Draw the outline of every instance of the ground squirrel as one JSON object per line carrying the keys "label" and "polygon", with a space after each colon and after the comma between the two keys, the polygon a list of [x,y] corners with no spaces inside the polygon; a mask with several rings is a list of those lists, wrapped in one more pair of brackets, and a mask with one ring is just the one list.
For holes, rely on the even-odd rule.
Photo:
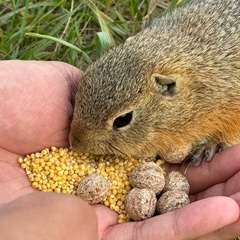
{"label": "ground squirrel", "polygon": [[113,153],[118,155],[145,156],[153,156],[158,155],[168,162],[179,163],[187,159],[193,162],[199,162],[211,159],[215,153],[223,149],[225,144],[230,145],[240,143],[240,0],[192,0],[188,4],[169,13],[156,20],[135,36],[131,37],[123,44],[111,50],[88,68],[83,78],[80,80],[76,96],[74,112],[70,135],[70,143],[75,150],[100,154]]}

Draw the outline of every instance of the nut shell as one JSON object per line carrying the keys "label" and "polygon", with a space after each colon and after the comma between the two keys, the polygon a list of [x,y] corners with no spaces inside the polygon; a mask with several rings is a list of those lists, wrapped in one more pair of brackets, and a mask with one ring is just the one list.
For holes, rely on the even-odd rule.
{"label": "nut shell", "polygon": [[134,169],[129,176],[129,180],[130,184],[133,188],[150,189],[156,194],[160,193],[163,189],[165,184],[165,180],[164,173],[163,169],[153,162],[148,162],[141,164]]}
{"label": "nut shell", "polygon": [[153,216],[155,212],[157,200],[155,193],[152,190],[146,189],[133,188],[128,194],[125,200],[125,209],[127,213],[127,214],[132,220],[137,221],[143,220],[149,218]]}
{"label": "nut shell", "polygon": [[100,202],[106,198],[108,193],[110,190],[110,184],[108,180],[104,177],[101,175],[97,173],[94,173],[87,176],[82,180],[78,186],[77,191],[77,196],[82,198],[84,200],[91,204],[95,204]]}
{"label": "nut shell", "polygon": [[163,194],[159,199],[157,202],[157,204],[156,209],[159,214],[163,214],[180,208],[185,206],[189,204],[190,202],[188,195],[185,192],[177,190],[172,190],[164,193]]}
{"label": "nut shell", "polygon": [[163,191],[178,190],[183,191],[188,194],[189,194],[190,189],[190,185],[187,179],[184,175],[177,171],[172,171],[168,173],[165,178],[165,185]]}

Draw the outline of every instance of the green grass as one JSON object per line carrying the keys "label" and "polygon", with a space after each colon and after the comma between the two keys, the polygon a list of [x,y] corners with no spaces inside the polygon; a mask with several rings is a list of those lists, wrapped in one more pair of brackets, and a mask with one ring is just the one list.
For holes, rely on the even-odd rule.
{"label": "green grass", "polygon": [[[74,0],[70,1],[60,0],[40,0],[36,1],[24,0],[0,0],[0,59],[26,59],[49,60],[58,60],[67,62],[76,66],[84,68],[90,63],[95,60],[110,47],[123,42],[127,37],[132,35],[142,29],[142,19],[148,20],[166,10],[163,8],[154,8],[149,15],[150,8],[157,1],[147,0],[125,0],[117,1],[103,0],[99,1],[81,0]],[[174,8],[177,1],[173,0],[170,8]]]}
{"label": "green grass", "polygon": [[[165,4],[163,0],[122,0],[118,1],[104,0],[97,1],[83,0],[40,0],[36,1],[24,0],[0,0],[0,60],[14,59],[33,60],[57,60],[67,62],[76,66],[84,70],[88,65],[111,47],[122,42],[128,37],[136,33],[141,30],[144,23],[159,15],[176,7],[178,0],[172,0],[170,5]],[[182,0],[181,4],[188,0]],[[161,6],[156,8],[156,5]]]}

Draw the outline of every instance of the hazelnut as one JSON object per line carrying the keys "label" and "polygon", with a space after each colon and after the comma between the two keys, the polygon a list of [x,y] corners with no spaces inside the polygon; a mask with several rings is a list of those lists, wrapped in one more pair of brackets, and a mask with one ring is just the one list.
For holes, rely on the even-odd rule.
{"label": "hazelnut", "polygon": [[129,180],[130,184],[133,188],[150,189],[156,194],[160,193],[163,189],[165,184],[165,180],[164,173],[163,169],[153,162],[147,162],[137,166],[131,173],[129,176]]}
{"label": "hazelnut", "polygon": [[185,206],[189,204],[190,202],[188,195],[183,191],[175,190],[172,190],[164,192],[157,202],[156,211],[160,214],[166,213],[180,208]]}
{"label": "hazelnut", "polygon": [[127,214],[132,220],[137,221],[143,220],[149,218],[153,216],[155,212],[157,200],[155,193],[151,190],[147,189],[143,189],[135,188],[130,191],[126,197],[125,202],[125,209],[127,213]]}
{"label": "hazelnut", "polygon": [[81,197],[84,200],[91,204],[95,204],[100,202],[106,198],[108,193],[110,189],[110,184],[108,180],[104,177],[101,175],[97,173],[94,173],[87,176],[82,180],[78,186],[77,191],[77,196]]}
{"label": "hazelnut", "polygon": [[165,192],[171,190],[178,190],[183,191],[189,195],[190,187],[189,183],[187,179],[184,175],[177,171],[172,171],[168,173],[165,178],[165,185],[163,191]]}

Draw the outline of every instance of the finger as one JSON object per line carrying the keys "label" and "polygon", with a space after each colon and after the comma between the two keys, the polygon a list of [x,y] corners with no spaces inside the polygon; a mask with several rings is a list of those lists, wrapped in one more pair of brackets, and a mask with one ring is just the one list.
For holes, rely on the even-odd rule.
{"label": "finger", "polygon": [[230,196],[236,193],[240,192],[240,172],[237,173],[227,181],[225,182],[214,185],[206,190],[202,191],[202,192],[190,195],[191,202],[195,201],[209,197],[216,196]]}
{"label": "finger", "polygon": [[[14,199],[26,194],[36,191],[31,185],[30,181],[29,181],[25,172],[22,168],[20,168],[19,164],[16,160],[18,156],[14,154],[11,154],[6,151],[1,151],[0,149],[0,193],[2,193],[0,199],[0,207],[3,203],[4,204],[13,200]],[[11,158],[15,158],[15,162],[11,161],[9,161],[13,159]]]}
{"label": "finger", "polygon": [[107,207],[99,204],[95,205],[92,205],[93,209],[94,209],[97,216],[98,222],[98,228],[99,238],[102,239],[106,233],[106,229],[110,229],[111,227],[112,226],[117,224],[118,222],[118,214],[114,211]]}
{"label": "finger", "polygon": [[[227,240],[235,238],[238,236],[240,236],[240,218],[239,216],[238,220],[233,223],[226,226],[220,229],[219,230],[209,234],[208,235],[203,237],[197,240]],[[240,193],[239,193],[232,195],[231,198],[235,200],[240,208]]]}
{"label": "finger", "polygon": [[[186,175],[190,183],[191,187],[191,193],[196,193],[204,190],[212,186],[212,185],[227,181],[229,179],[239,171],[240,171],[240,145],[237,145],[227,148],[222,152],[220,154],[216,154],[210,162],[206,162],[202,165],[198,167],[193,166],[188,169]],[[166,167],[167,171],[176,170],[180,171],[184,173],[186,167],[182,166],[174,165],[167,165]]]}
{"label": "finger", "polygon": [[98,240],[97,231],[97,221],[96,216],[92,208],[86,203],[77,197],[70,195],[65,195],[54,193],[48,193],[36,192],[19,198],[3,207],[0,210],[0,224],[1,240],[15,240],[13,239],[24,240],[33,239],[38,240],[42,239],[75,240],[83,239],[90,240]]}
{"label": "finger", "polygon": [[69,90],[70,96],[70,100],[74,106],[74,100],[77,89],[78,83],[82,77],[83,76],[83,72],[77,68],[69,64],[61,62],[55,61],[51,61],[51,64],[58,68],[62,73],[65,79],[67,79]]}
{"label": "finger", "polygon": [[234,222],[239,218],[239,208],[236,202],[230,198],[224,197],[213,197],[196,202],[195,202],[181,209],[171,212],[140,222],[119,224],[111,228],[103,239],[106,240],[146,240],[144,239],[153,240],[158,240],[162,239],[166,240],[185,239],[195,239],[208,234]]}
{"label": "finger", "polygon": [[[58,62],[36,61],[2,61],[0,64],[2,70],[0,76],[5,85],[0,90],[1,113],[2,115],[1,120],[0,137],[0,147],[6,150],[24,155],[34,151],[38,151],[46,147],[52,146],[54,144],[58,146],[69,146],[68,138],[70,122],[73,110],[72,101],[72,92],[69,83],[72,75],[79,75],[79,70],[65,63]],[[24,145],[22,144],[24,140]]]}

